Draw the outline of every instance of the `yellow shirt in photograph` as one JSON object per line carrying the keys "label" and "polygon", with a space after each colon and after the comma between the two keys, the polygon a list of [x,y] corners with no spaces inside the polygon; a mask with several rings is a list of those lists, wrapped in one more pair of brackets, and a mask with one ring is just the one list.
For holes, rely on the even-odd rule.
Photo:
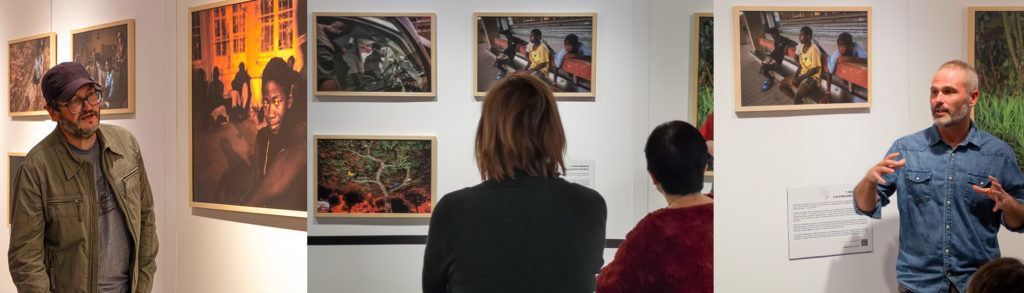
{"label": "yellow shirt in photograph", "polygon": [[[531,47],[532,50],[529,52],[530,64],[530,69],[536,69],[539,64],[550,62],[549,57],[549,52],[546,46],[542,43],[535,48]],[[539,68],[541,72],[546,73],[548,72],[548,67],[546,64],[543,68]]]}
{"label": "yellow shirt in photograph", "polygon": [[[815,68],[822,68],[821,58],[821,54],[816,45],[811,44],[805,53],[802,47],[798,49],[799,57],[798,55],[799,62],[801,66],[801,70],[800,74],[805,74]],[[820,74],[816,74],[810,77],[813,78],[815,82],[820,82]]]}

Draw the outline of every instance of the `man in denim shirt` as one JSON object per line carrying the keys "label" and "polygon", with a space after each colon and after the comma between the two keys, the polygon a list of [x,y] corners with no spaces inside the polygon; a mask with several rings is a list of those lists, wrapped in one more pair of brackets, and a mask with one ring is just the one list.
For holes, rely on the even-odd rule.
{"label": "man in denim shirt", "polygon": [[897,276],[900,292],[965,292],[969,281],[977,269],[989,260],[1000,256],[997,237],[1000,223],[1015,232],[1024,232],[1024,178],[1012,150],[1006,143],[975,127],[969,115],[979,96],[977,74],[972,67],[959,60],[945,63],[934,76],[930,91],[930,102],[934,126],[896,140],[884,159],[870,169],[855,189],[855,209],[857,213],[880,219],[880,207],[889,204],[894,190],[898,195],[898,206],[900,213],[900,234]]}

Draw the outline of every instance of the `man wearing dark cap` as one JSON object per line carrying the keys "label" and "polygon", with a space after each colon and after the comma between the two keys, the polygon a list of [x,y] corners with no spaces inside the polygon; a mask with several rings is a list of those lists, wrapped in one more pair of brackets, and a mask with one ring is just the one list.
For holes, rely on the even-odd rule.
{"label": "man wearing dark cap", "polygon": [[8,256],[10,273],[19,292],[151,292],[155,268],[155,258],[158,248],[151,191],[137,141],[126,129],[117,126],[100,124],[101,89],[79,63],[65,62],[53,67],[42,77],[41,86],[49,115],[58,126],[28,153],[13,183],[11,211],[11,235]]}

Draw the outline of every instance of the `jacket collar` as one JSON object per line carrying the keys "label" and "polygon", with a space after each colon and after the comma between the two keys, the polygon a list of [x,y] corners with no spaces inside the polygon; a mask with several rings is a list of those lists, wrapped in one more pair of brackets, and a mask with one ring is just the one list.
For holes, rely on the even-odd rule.
{"label": "jacket collar", "polygon": [[[78,173],[85,163],[84,159],[72,153],[68,142],[58,124],[48,137],[53,142],[52,146],[63,169],[66,179],[71,179],[74,175]],[[108,150],[116,155],[123,156],[125,147],[115,141],[110,141],[105,138],[103,131],[106,126],[101,123],[96,133],[97,137],[97,143],[99,143],[101,158]]]}

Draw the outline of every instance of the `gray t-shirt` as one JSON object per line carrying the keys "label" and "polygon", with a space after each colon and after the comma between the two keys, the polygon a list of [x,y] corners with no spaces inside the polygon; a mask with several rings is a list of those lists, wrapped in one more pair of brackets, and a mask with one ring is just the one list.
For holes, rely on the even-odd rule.
{"label": "gray t-shirt", "polygon": [[98,288],[100,293],[121,293],[128,292],[130,288],[130,278],[129,274],[132,246],[130,242],[124,213],[119,210],[118,203],[104,174],[101,166],[99,142],[89,150],[81,150],[69,144],[71,150],[80,157],[92,163],[95,181],[99,211],[98,224],[98,258]]}

